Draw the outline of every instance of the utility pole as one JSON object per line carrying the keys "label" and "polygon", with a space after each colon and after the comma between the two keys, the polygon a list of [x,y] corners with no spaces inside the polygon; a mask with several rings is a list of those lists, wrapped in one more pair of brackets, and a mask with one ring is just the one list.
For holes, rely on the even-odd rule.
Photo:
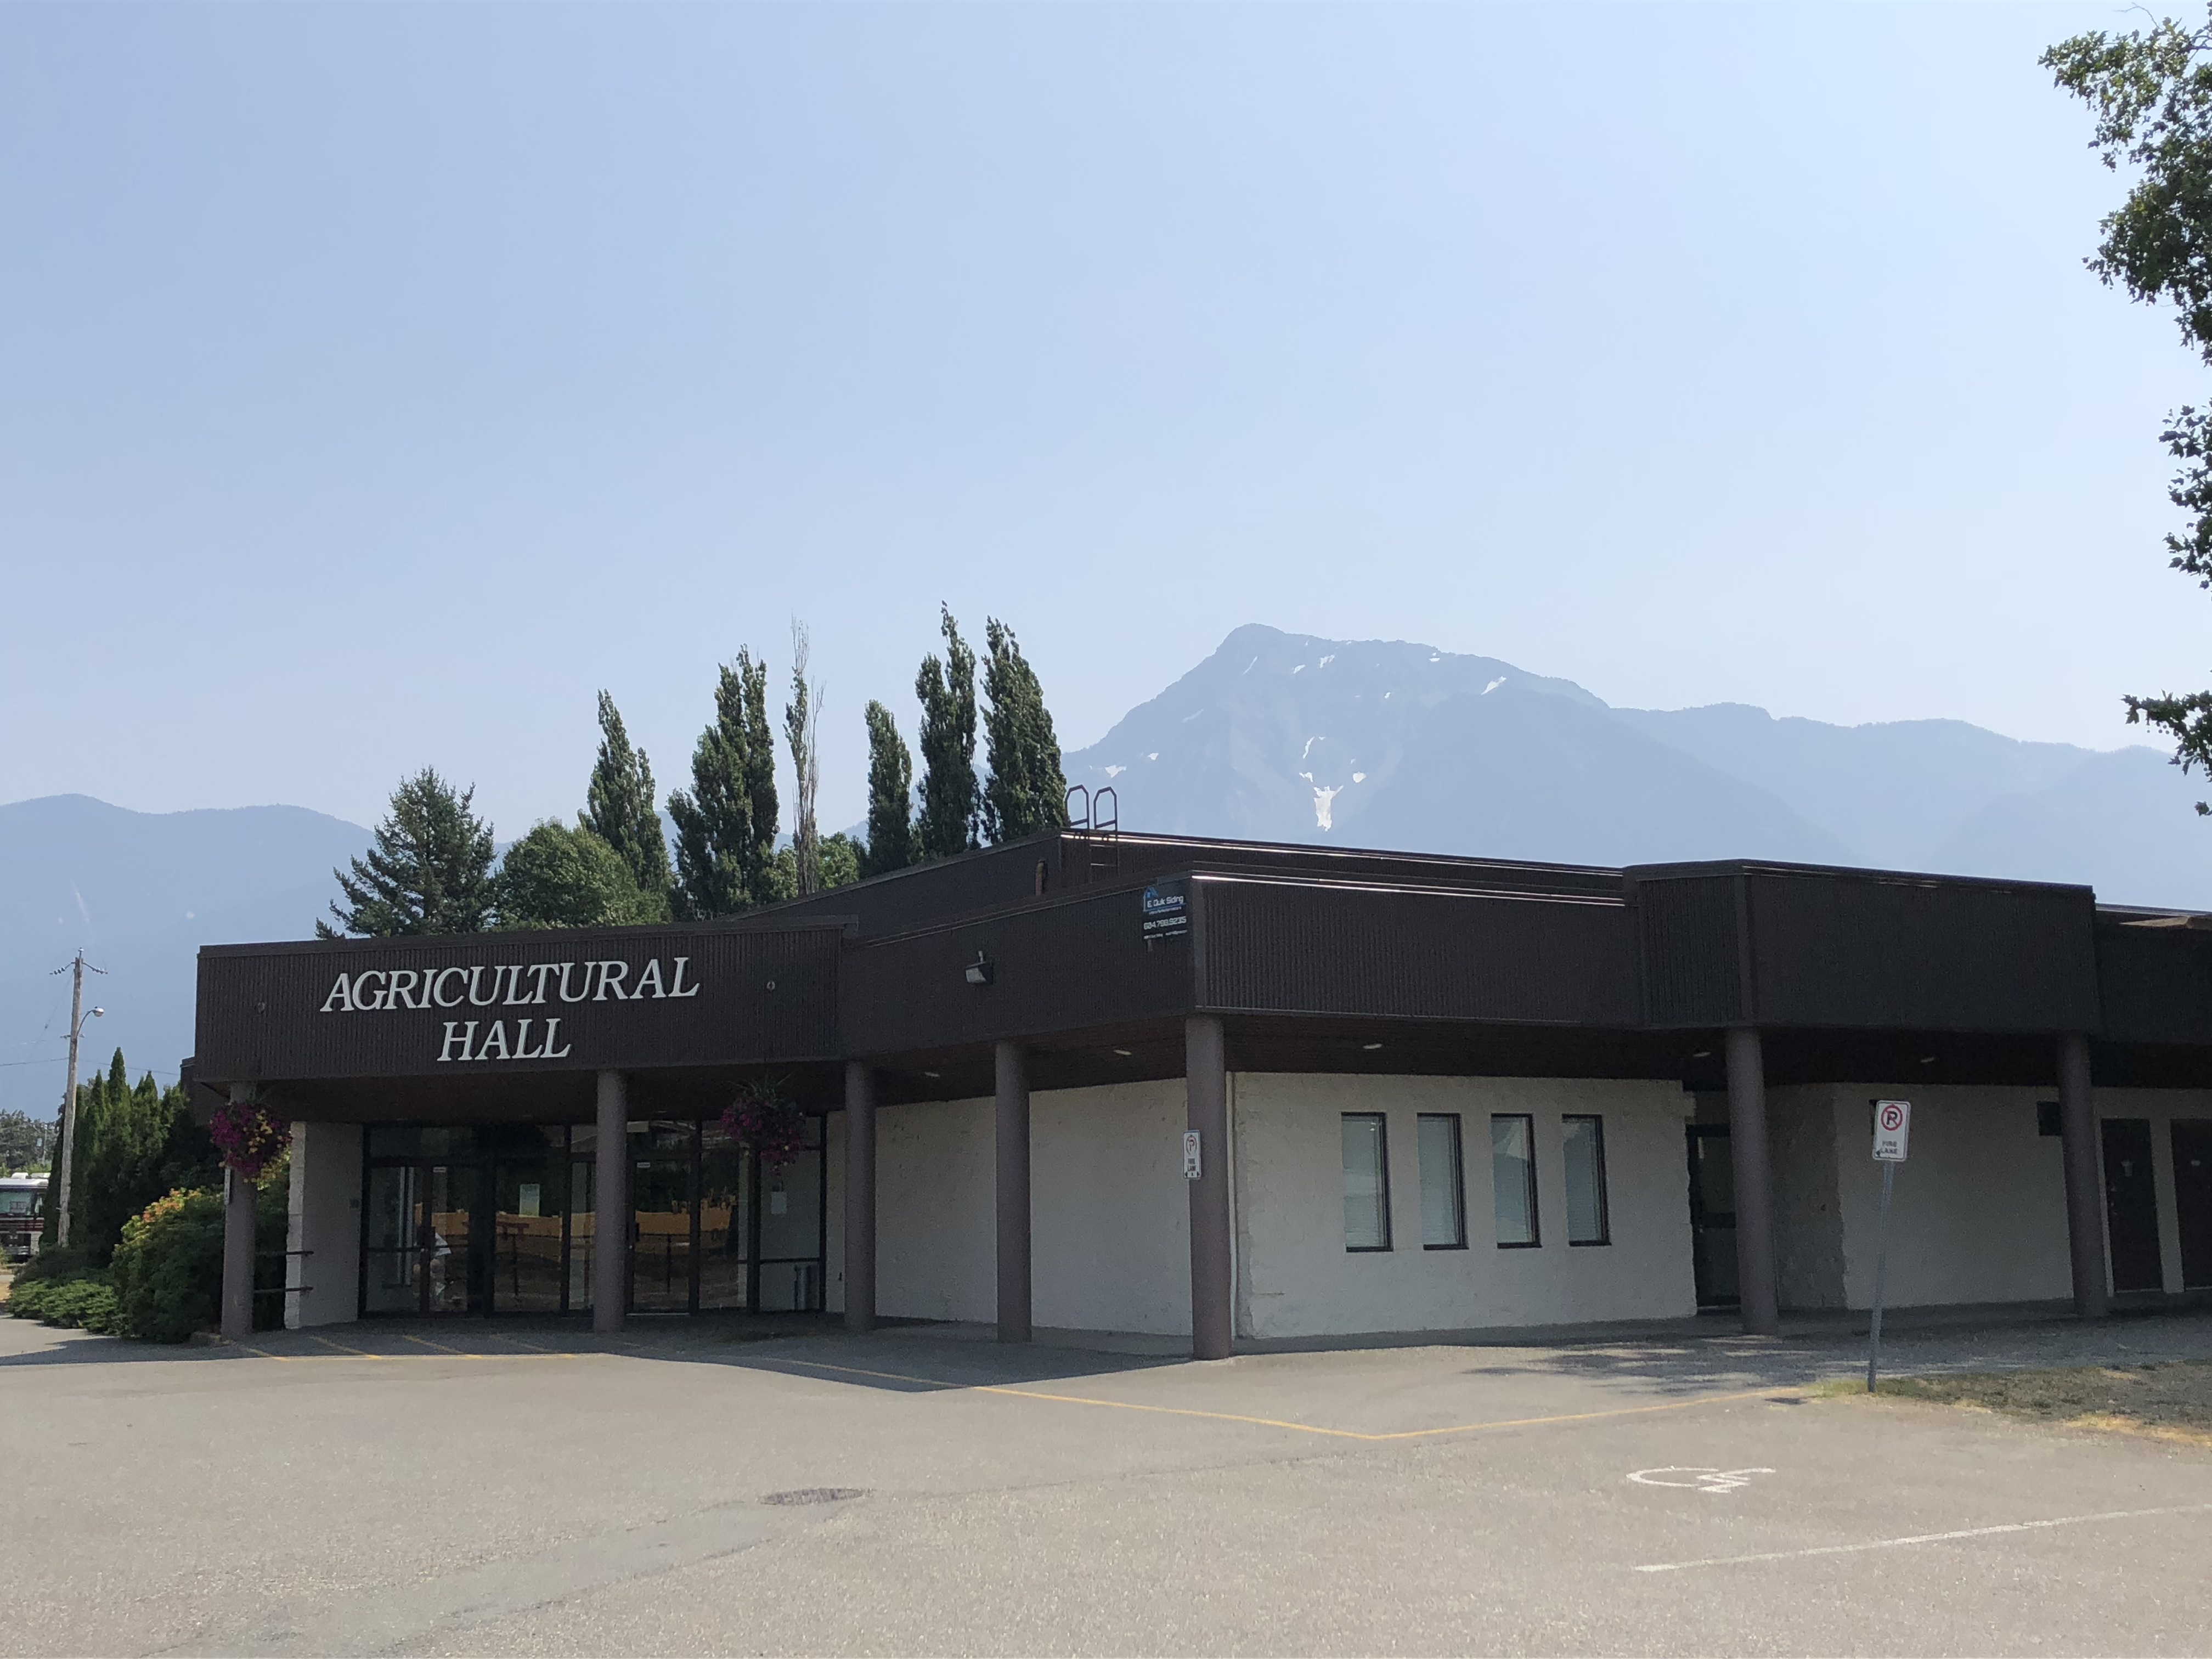
{"label": "utility pole", "polygon": [[[80,1036],[85,1016],[82,1010],[83,975],[88,966],[80,949],[68,969],[58,969],[53,972],[70,971],[73,975],[72,1000],[60,1155],[56,1173],[58,1182],[56,1239],[58,1248],[66,1247],[70,1240],[71,1175],[76,1137],[76,1105]],[[104,1014],[104,1009],[96,1007],[91,1012],[94,1018]],[[94,967],[91,971],[102,974],[105,970]]]}

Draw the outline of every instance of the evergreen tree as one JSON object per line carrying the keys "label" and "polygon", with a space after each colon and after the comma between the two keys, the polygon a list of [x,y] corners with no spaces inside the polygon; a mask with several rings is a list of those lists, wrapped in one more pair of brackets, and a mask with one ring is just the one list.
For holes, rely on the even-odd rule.
{"label": "evergreen tree", "polygon": [[692,763],[693,790],[672,793],[667,805],[678,829],[676,908],[687,920],[704,920],[742,910],[775,897],[775,843],[778,817],[775,775],[775,747],[766,708],[766,667],[741,649],[734,664],[722,666],[715,695],[716,715],[698,739]]}
{"label": "evergreen tree", "polygon": [[96,1075],[79,1088],[77,1121],[79,1146],[72,1168],[72,1245],[85,1250],[95,1265],[106,1265],[120,1238],[123,1224],[146,1206],[174,1188],[212,1185],[219,1177],[219,1159],[207,1131],[193,1123],[182,1088],[161,1089],[149,1072],[131,1085],[119,1048],[105,1078]]}
{"label": "evergreen tree", "polygon": [[580,824],[613,848],[628,865],[638,890],[647,894],[666,893],[672,885],[667,841],[657,809],[653,779],[646,753],[632,748],[621,717],[608,691],[599,692],[599,719],[603,736],[587,789],[587,806],[580,816]]}
{"label": "evergreen tree", "polygon": [[985,716],[987,753],[991,775],[983,792],[982,820],[985,839],[993,845],[1066,825],[1066,787],[1060,747],[1037,678],[1022,653],[1013,632],[995,618],[988,618],[985,688],[990,705]]}
{"label": "evergreen tree", "polygon": [[641,891],[630,866],[611,844],[589,830],[549,820],[538,824],[507,850],[497,878],[497,925],[503,928],[552,928],[613,926],[661,922],[669,920],[668,890]]}
{"label": "evergreen tree", "polygon": [[891,712],[879,702],[871,701],[866,709],[869,750],[869,799],[866,844],[860,854],[860,872],[871,876],[905,867],[915,861],[912,808],[912,755],[898,732]]}
{"label": "evergreen tree", "polygon": [[330,906],[337,928],[319,919],[315,927],[320,938],[450,934],[481,932],[488,924],[493,903],[493,833],[489,825],[472,813],[473,787],[458,794],[433,769],[427,768],[398,787],[366,857],[351,860],[349,871],[333,871],[346,904]]}
{"label": "evergreen tree", "polygon": [[974,652],[962,641],[948,606],[941,606],[941,628],[946,644],[946,657],[926,656],[918,672],[915,689],[922,708],[919,738],[925,773],[921,786],[921,808],[915,827],[918,857],[933,860],[974,848],[980,801],[974,762],[976,718]]}

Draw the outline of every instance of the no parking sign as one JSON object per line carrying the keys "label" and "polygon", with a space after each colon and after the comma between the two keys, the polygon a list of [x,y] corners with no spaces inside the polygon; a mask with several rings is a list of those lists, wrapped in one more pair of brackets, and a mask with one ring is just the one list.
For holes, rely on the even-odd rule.
{"label": "no parking sign", "polygon": [[1889,1164],[1906,1161],[1910,1127],[1911,1103],[1903,1100],[1879,1100],[1875,1103],[1874,1159]]}
{"label": "no parking sign", "polygon": [[1884,1164],[1877,1233],[1876,1265],[1871,1318],[1867,1389],[1870,1394],[1875,1389],[1886,1280],[1887,1223],[1897,1166],[1906,1160],[1910,1130],[1911,1103],[1897,1099],[1879,1099],[1871,1103],[1874,1111],[1873,1158]]}

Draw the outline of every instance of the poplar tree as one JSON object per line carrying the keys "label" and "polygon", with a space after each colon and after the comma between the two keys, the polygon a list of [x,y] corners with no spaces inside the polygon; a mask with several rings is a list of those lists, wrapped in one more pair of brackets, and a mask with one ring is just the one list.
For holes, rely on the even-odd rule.
{"label": "poplar tree", "polygon": [[794,896],[807,896],[823,886],[816,805],[818,791],[818,722],[821,702],[820,687],[808,680],[811,641],[805,625],[795,618],[793,623],[792,698],[785,711],[785,729],[794,773],[795,799],[793,848]]}
{"label": "poplar tree", "polygon": [[778,813],[775,777],[775,740],[766,709],[766,665],[741,649],[734,664],[722,665],[715,694],[715,717],[698,739],[692,762],[693,789],[671,793],[667,806],[677,828],[676,908],[685,920],[703,920],[738,911],[775,897],[775,847]]}
{"label": "poplar tree", "polygon": [[331,902],[331,912],[338,927],[318,919],[317,935],[324,939],[466,933],[483,931],[488,925],[495,905],[492,828],[472,812],[473,787],[459,793],[432,769],[427,768],[398,787],[365,855],[349,860],[349,869],[333,871],[345,903]]}
{"label": "poplar tree", "polygon": [[974,653],[961,638],[948,606],[941,605],[941,629],[946,645],[945,657],[926,656],[918,672],[915,689],[922,709],[919,740],[924,768],[915,835],[919,859],[941,858],[976,847],[979,795],[974,763],[976,716]]}
{"label": "poplar tree", "polygon": [[603,690],[599,692],[599,718],[602,738],[588,787],[586,808],[580,816],[580,825],[615,848],[628,866],[640,890],[649,895],[667,893],[672,883],[666,839],[657,809],[653,779],[646,753],[631,747],[623,720],[610,694]]}
{"label": "poplar tree", "polygon": [[865,708],[869,748],[869,797],[866,844],[860,860],[860,873],[871,876],[904,867],[916,861],[912,809],[912,756],[897,731],[892,713],[879,702],[870,701]]}
{"label": "poplar tree", "polygon": [[994,618],[988,618],[985,689],[990,702],[985,719],[988,777],[981,805],[984,837],[992,845],[1066,825],[1066,787],[1060,747],[1037,678],[1022,653],[1012,630]]}

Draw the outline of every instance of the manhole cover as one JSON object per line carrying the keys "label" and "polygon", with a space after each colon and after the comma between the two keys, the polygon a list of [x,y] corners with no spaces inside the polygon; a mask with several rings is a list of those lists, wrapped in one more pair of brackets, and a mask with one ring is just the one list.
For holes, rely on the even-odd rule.
{"label": "manhole cover", "polygon": [[864,1495],[864,1489],[843,1487],[811,1487],[778,1492],[765,1495],[761,1501],[768,1504],[778,1506],[827,1504],[845,1501]]}

